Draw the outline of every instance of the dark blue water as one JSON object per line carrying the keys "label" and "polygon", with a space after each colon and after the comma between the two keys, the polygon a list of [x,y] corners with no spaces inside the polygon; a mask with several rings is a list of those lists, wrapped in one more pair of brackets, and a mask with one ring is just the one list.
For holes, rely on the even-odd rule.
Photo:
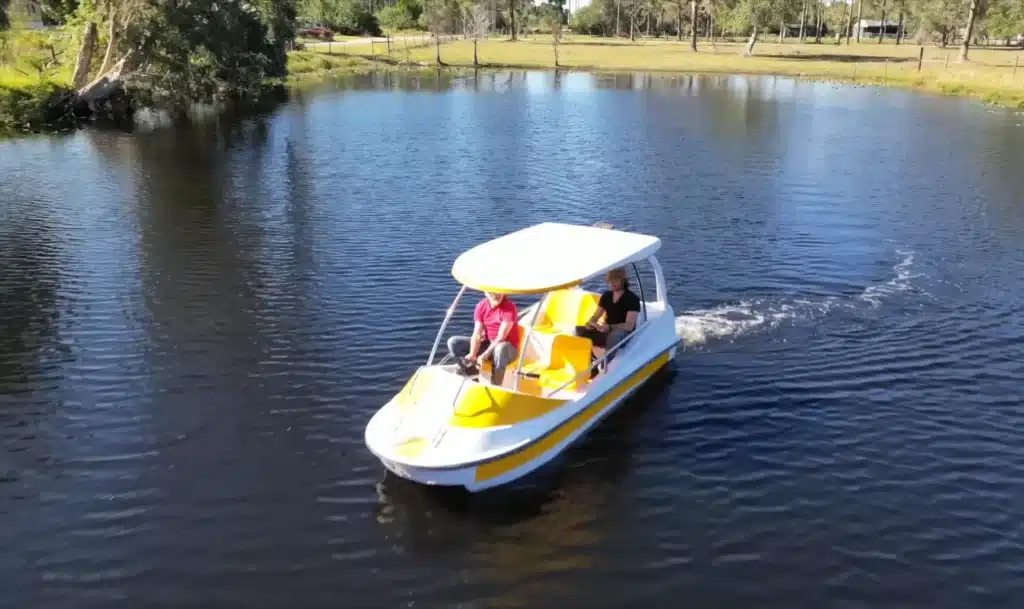
{"label": "dark blue water", "polygon": [[[306,93],[267,116],[129,134],[90,132],[0,144],[0,606],[13,608],[216,607],[670,607],[1020,609],[1024,596],[1024,116],[969,102],[891,91],[767,79],[503,73],[465,79],[369,77]],[[658,235],[683,349],[676,364],[537,482],[498,497],[427,493],[387,476],[362,443],[364,424],[425,358],[444,311],[457,289],[448,271],[457,253],[475,243],[546,219],[590,224],[599,220]]]}

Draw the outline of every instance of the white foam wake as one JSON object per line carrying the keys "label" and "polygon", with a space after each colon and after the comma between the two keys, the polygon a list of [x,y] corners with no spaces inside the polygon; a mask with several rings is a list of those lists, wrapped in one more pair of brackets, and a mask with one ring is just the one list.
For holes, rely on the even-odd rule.
{"label": "white foam wake", "polygon": [[880,306],[885,299],[897,294],[910,291],[912,287],[913,280],[923,276],[923,273],[913,272],[912,267],[914,260],[914,252],[896,251],[904,258],[892,268],[895,275],[887,281],[879,284],[869,285],[857,298],[875,307]]}
{"label": "white foam wake", "polygon": [[913,272],[914,252],[897,251],[903,257],[893,268],[894,275],[884,282],[870,285],[855,297],[828,297],[815,300],[795,299],[777,301],[770,299],[751,300],[717,306],[713,308],[687,311],[677,316],[675,321],[676,331],[685,346],[699,346],[713,340],[733,340],[741,336],[772,330],[785,323],[820,317],[839,307],[854,308],[867,304],[874,308],[878,307],[887,299],[914,289],[913,281],[924,273]]}

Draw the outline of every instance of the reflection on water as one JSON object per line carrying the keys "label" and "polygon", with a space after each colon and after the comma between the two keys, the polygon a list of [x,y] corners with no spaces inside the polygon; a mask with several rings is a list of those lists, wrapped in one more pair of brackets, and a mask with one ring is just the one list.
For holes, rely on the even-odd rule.
{"label": "reflection on water", "polygon": [[[1018,115],[958,100],[774,78],[469,71],[374,74],[330,81],[292,93],[286,104],[247,116],[212,116],[191,126],[38,138],[0,144],[0,567],[5,601],[19,607],[151,605],[276,607],[300,597],[306,607],[337,607],[340,598],[360,599],[360,606],[667,606],[685,597],[691,606],[1013,607],[1024,594],[1020,543],[1024,460],[1013,432],[1022,424],[1020,343],[1024,262],[1024,135]],[[456,288],[449,265],[468,245],[544,220],[612,224],[657,234],[683,348],[677,363],[558,463],[517,486],[485,497],[425,490],[389,477],[363,446],[363,425],[423,361]]]}

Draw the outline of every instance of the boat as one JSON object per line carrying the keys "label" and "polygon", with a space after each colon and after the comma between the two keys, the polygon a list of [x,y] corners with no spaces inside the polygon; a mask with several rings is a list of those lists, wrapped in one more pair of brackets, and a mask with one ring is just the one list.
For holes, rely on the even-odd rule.
{"label": "boat", "polygon": [[[400,477],[423,485],[463,487],[473,493],[511,483],[544,466],[600,423],[660,369],[674,359],[679,342],[662,269],[655,255],[662,245],[658,237],[608,227],[546,222],[527,227],[475,246],[457,257],[450,272],[461,286],[444,317],[426,362],[413,373],[403,388],[373,415],[365,429],[365,444],[387,470]],[[515,300],[539,298],[519,313],[520,345],[515,363],[508,366],[500,385],[492,385],[485,369],[476,374],[450,355],[434,361],[447,327],[468,290],[505,294]],[[633,331],[608,350],[595,347],[590,339],[575,334],[575,326],[585,324],[597,308],[599,294],[582,288],[584,283],[617,268],[631,269],[631,290],[638,295],[642,306]],[[654,287],[640,283],[639,263],[653,270]]]}

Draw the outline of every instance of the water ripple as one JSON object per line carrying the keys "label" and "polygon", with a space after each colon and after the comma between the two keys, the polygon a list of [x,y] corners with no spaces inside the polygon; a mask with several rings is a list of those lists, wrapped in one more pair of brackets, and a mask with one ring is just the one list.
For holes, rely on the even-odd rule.
{"label": "water ripple", "polygon": [[[1024,594],[1024,453],[1014,432],[1022,427],[1024,226],[1021,130],[1005,130],[1007,117],[949,100],[768,78],[496,73],[460,79],[375,74],[302,96],[270,115],[185,129],[123,135],[97,132],[0,144],[0,573],[4,607],[197,606],[277,607],[301,597],[304,607],[336,607],[348,597],[367,607],[536,607],[687,603],[691,606],[1016,608]],[[599,221],[657,234],[682,349],[676,362],[545,474],[490,498],[416,488],[387,476],[363,444],[364,424],[423,361],[456,288],[449,265],[467,245],[540,220]],[[450,330],[468,332],[472,293]]]}

